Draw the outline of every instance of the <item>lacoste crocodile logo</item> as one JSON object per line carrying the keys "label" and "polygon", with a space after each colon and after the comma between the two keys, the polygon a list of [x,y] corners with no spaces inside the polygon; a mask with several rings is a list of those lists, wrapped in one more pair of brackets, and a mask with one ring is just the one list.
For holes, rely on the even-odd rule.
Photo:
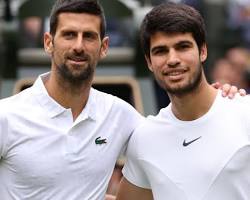
{"label": "lacoste crocodile logo", "polygon": [[99,145],[107,143],[107,139],[101,139],[101,137],[97,137],[95,140],[95,144],[98,144],[96,145],[101,144]]}
{"label": "lacoste crocodile logo", "polygon": [[197,138],[188,142],[187,143],[185,139],[183,142],[183,146],[185,147],[191,144],[201,138],[201,136]]}

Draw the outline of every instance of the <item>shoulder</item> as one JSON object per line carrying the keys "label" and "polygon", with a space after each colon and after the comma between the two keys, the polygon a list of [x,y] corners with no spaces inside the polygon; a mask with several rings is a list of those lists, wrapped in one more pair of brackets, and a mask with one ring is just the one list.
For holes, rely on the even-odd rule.
{"label": "shoulder", "polygon": [[250,95],[249,95],[242,97],[243,96],[236,97],[234,101],[235,109],[237,111],[241,113],[245,113],[245,115],[249,116],[248,119],[250,118]]}
{"label": "shoulder", "polygon": [[169,112],[170,112],[170,108],[168,105],[168,107],[161,109],[159,113],[156,115],[150,115],[143,119],[140,124],[136,128],[130,140],[131,142],[135,144],[135,146],[148,146],[155,143],[156,145],[161,134],[166,134],[167,130],[169,129],[168,127],[172,126],[173,122]]}
{"label": "shoulder", "polygon": [[9,97],[1,99],[0,102],[0,116],[3,115],[8,116],[8,114],[13,113],[15,113],[23,111],[25,112],[30,111],[27,109],[31,109],[32,106],[34,101],[33,94],[32,96],[31,91],[29,88],[19,93]]}
{"label": "shoulder", "polygon": [[[106,93],[92,88],[91,90],[91,94],[95,99],[96,106],[98,106],[98,108],[102,110],[102,109],[112,111],[116,113],[117,114],[121,113],[126,114],[134,115],[140,118],[142,115],[138,113],[134,107],[132,105],[125,101],[111,94]],[[124,117],[126,117],[125,115]]]}
{"label": "shoulder", "polygon": [[248,104],[249,106],[250,100],[250,95],[242,96],[237,95],[236,98],[236,100],[240,103],[244,104]]}
{"label": "shoulder", "polygon": [[238,95],[236,95],[234,99],[230,99],[221,97],[221,98],[222,99],[218,100],[217,113],[216,111],[218,117],[229,118],[231,118],[235,120],[235,122],[240,122],[238,123],[244,124],[248,127],[249,127],[250,117],[250,96],[248,95],[243,97]]}
{"label": "shoulder", "polygon": [[108,103],[114,103],[114,102],[118,104],[122,104],[123,105],[128,104],[128,103],[121,99],[111,94],[106,93],[93,88],[91,88],[91,95],[93,95],[98,101],[98,103],[101,102],[105,101],[103,102]]}
{"label": "shoulder", "polygon": [[163,126],[165,125],[168,120],[163,118],[162,115],[161,111],[160,113],[155,116],[151,115],[148,116],[142,120],[141,119],[141,123],[136,128],[130,140],[132,144],[133,142],[136,146],[140,145],[144,146],[148,144],[151,144],[153,140],[154,142],[155,137],[155,133],[159,130],[164,130]]}
{"label": "shoulder", "polygon": [[161,128],[161,126],[165,126],[165,125],[170,123],[171,122],[171,118],[169,110],[170,108],[168,105],[168,107],[161,109],[157,115],[150,115],[145,118],[141,123],[140,126],[137,127],[136,132],[138,132],[138,137],[142,131],[144,134],[145,132],[149,133],[156,132],[152,130],[154,130],[159,127]]}
{"label": "shoulder", "polygon": [[0,100],[0,115],[1,113],[4,114],[2,113],[6,114],[9,111],[13,110],[14,108],[15,107],[20,104],[19,97],[21,96],[18,94],[16,95],[14,95]]}
{"label": "shoulder", "polygon": [[248,110],[250,109],[250,95],[243,96],[237,95],[233,98],[235,99],[231,99],[220,97],[221,100],[219,101],[221,106],[230,106],[232,110],[234,108],[240,109],[240,108]]}

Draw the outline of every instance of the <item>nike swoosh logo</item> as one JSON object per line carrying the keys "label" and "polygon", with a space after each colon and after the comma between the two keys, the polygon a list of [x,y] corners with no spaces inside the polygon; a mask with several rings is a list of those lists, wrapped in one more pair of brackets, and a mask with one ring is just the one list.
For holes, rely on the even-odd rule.
{"label": "nike swoosh logo", "polygon": [[183,146],[185,147],[196,141],[201,138],[201,136],[197,138],[188,142],[187,143],[185,139],[183,142]]}
{"label": "nike swoosh logo", "polygon": [[95,144],[103,144],[107,143],[106,139],[101,139],[101,137],[97,137],[95,140]]}

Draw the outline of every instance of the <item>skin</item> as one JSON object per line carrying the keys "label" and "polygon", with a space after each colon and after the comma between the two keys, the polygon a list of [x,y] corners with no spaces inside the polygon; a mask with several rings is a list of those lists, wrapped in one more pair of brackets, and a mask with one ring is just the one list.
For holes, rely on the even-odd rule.
{"label": "skin", "polygon": [[[147,63],[149,68],[154,74],[157,81],[161,86],[164,90],[168,91],[168,93],[181,96],[186,93],[194,87],[194,85],[197,85],[197,81],[199,82],[201,78],[201,60],[194,60],[193,57],[198,57],[199,52],[195,42],[192,38],[191,34],[184,34],[188,36],[186,38],[182,38],[182,34],[174,35],[167,35],[163,33],[158,32],[152,36],[151,41],[150,59],[147,59]],[[205,45],[201,50],[202,57],[204,57],[202,61],[204,61],[205,57]],[[196,66],[195,70],[189,66]],[[192,74],[192,76],[184,76],[188,74]],[[191,51],[190,49],[196,49]]]}
{"label": "skin", "polygon": [[140,199],[147,200],[153,200],[153,198],[152,191],[148,189],[143,188],[135,186],[135,185],[129,182],[126,178],[122,178],[118,192],[117,197],[116,195],[116,200],[136,200]]}
{"label": "skin", "polygon": [[[207,49],[205,44],[201,47],[200,51],[191,33],[187,33],[167,34],[159,32],[151,36],[150,59],[147,59],[149,69],[153,72],[156,79],[167,92],[172,102],[172,110],[176,117],[182,120],[193,120],[198,118],[207,112],[211,106],[217,93],[217,90],[207,83],[202,67],[202,63],[207,59]],[[196,105],[194,109],[194,105]]]}
{"label": "skin", "polygon": [[115,200],[116,198],[116,197],[112,195],[106,194],[105,199],[106,200]]}
{"label": "skin", "polygon": [[58,17],[59,21],[56,32],[54,36],[47,32],[44,35],[44,46],[45,50],[51,57],[51,73],[48,79],[44,80],[45,86],[50,96],[54,99],[61,105],[66,108],[71,108],[74,121],[81,112],[86,104],[92,83],[94,72],[98,61],[106,56],[108,48],[108,37],[101,39],[100,36],[100,25],[101,21],[99,17],[94,15],[83,13],[62,13]]}

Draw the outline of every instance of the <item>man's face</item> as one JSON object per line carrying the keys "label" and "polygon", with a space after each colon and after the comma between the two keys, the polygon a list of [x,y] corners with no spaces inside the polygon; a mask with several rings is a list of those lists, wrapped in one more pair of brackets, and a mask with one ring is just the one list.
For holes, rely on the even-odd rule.
{"label": "man's face", "polygon": [[150,60],[147,58],[149,69],[153,72],[155,77],[157,81],[160,85],[164,89],[170,94],[184,94],[192,90],[198,86],[202,78],[202,62],[206,60],[207,54],[207,50],[205,44],[201,49],[199,53],[197,44],[193,38],[191,33],[185,33],[167,34],[162,32],[158,32],[151,36],[150,45]]}
{"label": "man's face", "polygon": [[108,45],[108,39],[107,37],[101,40],[100,35],[100,27],[101,19],[97,16],[84,13],[61,13],[58,17],[58,24],[56,32],[54,37],[48,33],[45,34],[44,42],[46,51],[51,54],[52,60],[52,69],[58,72],[61,77],[65,80],[72,82],[80,83],[86,80],[90,80],[93,76],[94,71],[97,64],[100,59],[106,56]]}

